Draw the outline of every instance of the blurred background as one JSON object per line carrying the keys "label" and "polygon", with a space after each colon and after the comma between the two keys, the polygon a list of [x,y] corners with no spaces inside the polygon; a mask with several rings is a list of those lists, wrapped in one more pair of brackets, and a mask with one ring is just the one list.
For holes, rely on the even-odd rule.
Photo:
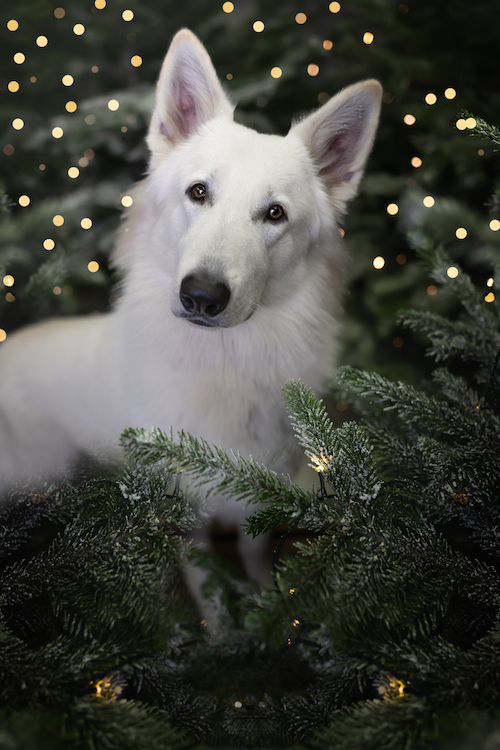
{"label": "blurred background", "polygon": [[[0,342],[19,326],[44,317],[105,311],[115,302],[115,279],[108,269],[108,258],[131,185],[146,173],[148,155],[144,140],[153,104],[155,81],[171,38],[183,25],[192,29],[207,47],[221,80],[237,105],[236,120],[264,132],[286,134],[292,118],[322,105],[341,88],[364,78],[377,77],[385,87],[380,126],[359,195],[341,223],[347,249],[345,310],[340,361],[418,385],[432,364],[425,356],[426,342],[398,327],[397,311],[405,307],[426,309],[452,317],[458,315],[458,302],[432,284],[405,237],[408,230],[422,229],[438,241],[484,292],[485,305],[494,298],[491,258],[500,253],[498,159],[492,144],[474,136],[473,119],[457,115],[463,108],[494,125],[500,125],[500,94],[497,72],[500,43],[500,2],[487,0],[408,0],[405,4],[392,0],[324,0],[250,1],[102,0],[24,0],[3,4],[0,22],[0,187],[2,194],[0,245]],[[341,400],[334,405],[340,420],[346,407]]]}

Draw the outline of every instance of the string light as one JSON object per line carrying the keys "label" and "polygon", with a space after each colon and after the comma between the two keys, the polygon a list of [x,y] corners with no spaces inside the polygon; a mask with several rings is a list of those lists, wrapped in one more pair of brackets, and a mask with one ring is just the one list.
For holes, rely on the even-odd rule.
{"label": "string light", "polygon": [[123,11],[122,16],[123,20],[127,22],[129,22],[133,20],[134,16],[134,14],[132,10],[127,9]]}
{"label": "string light", "polygon": [[324,40],[323,43],[323,48],[326,50],[331,50],[333,47],[333,42],[330,40]]}
{"label": "string light", "polygon": [[432,196],[428,195],[430,196],[425,196],[423,200],[423,205],[428,208],[433,207],[435,203],[435,199]]}
{"label": "string light", "polygon": [[61,127],[57,126],[52,129],[52,136],[56,139],[58,139],[62,137],[64,133],[63,129]]}
{"label": "string light", "polygon": [[320,448],[319,455],[315,455],[308,451],[306,451],[306,455],[311,459],[312,463],[308,465],[316,471],[319,472],[324,473],[331,465],[334,459],[333,454],[328,455],[325,448]]}
{"label": "string light", "polygon": [[63,76],[61,80],[63,84],[64,85],[68,87],[72,85],[74,82],[74,77],[69,74],[67,74]]}
{"label": "string light", "polygon": [[68,169],[68,175],[71,179],[75,179],[79,176],[80,172],[78,168],[74,166],[73,166]]}
{"label": "string light", "polygon": [[95,73],[99,72],[99,67],[95,65],[94,64],[91,68],[91,72]]}
{"label": "string light", "polygon": [[5,300],[8,302],[14,302],[16,298],[15,297],[12,293],[8,292],[5,296]]}
{"label": "string light", "polygon": [[37,45],[38,46],[42,48],[48,45],[48,39],[45,35],[41,35],[37,37],[35,41]]}
{"label": "string light", "polygon": [[65,104],[65,108],[68,112],[72,113],[76,111],[78,106],[76,102],[70,100]]}
{"label": "string light", "polygon": [[15,92],[19,91],[20,86],[18,82],[16,81],[10,81],[7,87],[9,91],[14,93]]}
{"label": "string light", "polygon": [[466,127],[466,123],[465,119],[461,118],[456,121],[455,125],[458,130],[465,130],[467,126]]}
{"label": "string light", "polygon": [[54,295],[60,295],[62,292],[62,290],[60,286],[55,286],[52,291]]}
{"label": "string light", "polygon": [[446,272],[449,278],[453,279],[457,277],[459,273],[459,271],[457,267],[452,266],[448,268]]}
{"label": "string light", "polygon": [[304,12],[300,12],[296,14],[295,19],[296,23],[300,25],[306,24],[307,20],[307,16]]}
{"label": "string light", "polygon": [[429,285],[426,290],[428,295],[430,296],[434,296],[437,292],[437,287],[433,285]]}
{"label": "string light", "polygon": [[385,260],[382,256],[378,256],[373,259],[373,265],[376,270],[381,270],[385,265]]}
{"label": "string light", "polygon": [[24,63],[26,58],[23,52],[18,52],[14,54],[13,59],[16,64],[20,64]]}
{"label": "string light", "polygon": [[492,287],[494,284],[494,280],[491,276],[487,281],[486,283],[488,287]]}
{"label": "string light", "polygon": [[14,285],[14,281],[15,281],[13,276],[9,274],[8,274],[3,277],[2,284],[7,287],[11,287]]}
{"label": "string light", "polygon": [[433,93],[428,93],[425,97],[425,101],[428,105],[432,105],[436,103],[437,99],[437,96]]}
{"label": "string light", "polygon": [[500,221],[497,219],[492,219],[489,224],[489,228],[493,231],[498,231],[500,228]]}
{"label": "string light", "polygon": [[56,244],[54,240],[50,238],[48,238],[44,240],[42,244],[45,250],[50,251],[54,249],[55,245]]}
{"label": "string light", "polygon": [[282,75],[282,70],[281,68],[276,66],[271,69],[270,74],[273,78],[277,79],[281,77]]}
{"label": "string light", "polygon": [[239,701],[235,701],[233,705],[234,705],[235,708],[242,708],[242,703]]}
{"label": "string light", "polygon": [[258,703],[258,707],[261,708],[265,708],[265,702],[261,701]]}
{"label": "string light", "polygon": [[461,227],[460,227],[456,230],[455,234],[457,238],[461,240],[466,238],[467,236],[467,231],[465,228]]}
{"label": "string light", "polygon": [[96,9],[101,10],[105,8],[107,3],[106,4],[106,0],[95,0],[94,4],[96,8]]}
{"label": "string light", "polygon": [[396,215],[398,213],[399,209],[398,205],[394,203],[390,203],[386,208],[388,214],[392,215]]}
{"label": "string light", "polygon": [[414,124],[416,122],[416,118],[414,115],[410,114],[406,114],[403,119],[403,120],[405,124],[410,126]]}
{"label": "string light", "polygon": [[253,23],[253,30],[258,33],[262,32],[264,30],[265,26],[263,22],[259,20],[258,20]]}
{"label": "string light", "polygon": [[455,89],[450,87],[444,91],[444,95],[446,98],[450,100],[456,97],[457,93]]}
{"label": "string light", "polygon": [[35,83],[37,80],[36,76],[31,76],[30,78],[30,82],[33,83]]}
{"label": "string light", "polygon": [[292,623],[293,628],[294,627],[297,627],[300,623],[301,622],[297,619],[294,619]]}
{"label": "string light", "polygon": [[5,330],[0,328],[0,343],[5,341],[6,337],[7,339],[7,334]]}
{"label": "string light", "polygon": [[133,67],[138,67],[143,64],[141,63],[143,62],[142,57],[138,55],[133,55],[130,61]]}
{"label": "string light", "polygon": [[295,588],[290,588],[288,593],[291,595],[295,593]]}
{"label": "string light", "polygon": [[330,12],[334,13],[338,13],[340,11],[341,7],[340,3],[338,2],[331,2],[329,6],[329,8]]}
{"label": "string light", "polygon": [[122,205],[125,207],[130,207],[133,203],[133,199],[132,197],[128,195],[124,195],[121,200]]}
{"label": "string light", "polygon": [[363,42],[367,45],[371,45],[374,40],[374,34],[370,32],[365,32],[363,36]]}
{"label": "string light", "polygon": [[31,200],[29,196],[27,195],[21,195],[18,200],[19,205],[22,207],[26,207],[30,204]]}
{"label": "string light", "polygon": [[422,164],[422,159],[419,157],[415,156],[411,158],[411,163],[414,168],[419,168]]}
{"label": "string light", "polygon": [[8,30],[12,32],[17,30],[19,26],[18,20],[12,19],[8,21],[6,25]]}
{"label": "string light", "polygon": [[309,76],[314,77],[318,75],[320,69],[318,65],[310,63],[307,68],[307,72]]}
{"label": "string light", "polygon": [[92,226],[92,220],[89,218],[83,218],[80,223],[82,228],[85,230],[87,230],[91,228]]}
{"label": "string light", "polygon": [[494,301],[495,300],[495,296],[493,292],[489,292],[484,298],[484,300],[488,303],[490,303]]}
{"label": "string light", "polygon": [[74,34],[79,36],[84,34],[85,32],[85,27],[83,24],[79,23],[73,26],[73,30]]}
{"label": "string light", "polygon": [[52,220],[54,225],[59,227],[63,225],[65,220],[63,216],[58,214],[59,215],[55,215]]}
{"label": "string light", "polygon": [[119,100],[114,99],[110,99],[107,104],[108,108],[112,111],[117,111],[120,105],[118,101]]}
{"label": "string light", "polygon": [[88,270],[92,273],[96,273],[99,269],[99,263],[96,261],[90,261],[87,266]]}
{"label": "string light", "polygon": [[234,11],[234,4],[228,1],[223,3],[222,8],[223,12],[224,12],[228,14]]}
{"label": "string light", "polygon": [[62,19],[66,15],[66,11],[61,7],[57,7],[54,11],[54,16],[58,19]]}
{"label": "string light", "polygon": [[12,126],[15,130],[19,130],[23,128],[25,123],[24,122],[21,118],[15,118],[12,122]]}
{"label": "string light", "polygon": [[465,120],[466,127],[469,129],[473,129],[475,128],[477,123],[475,119],[476,118],[470,117]]}

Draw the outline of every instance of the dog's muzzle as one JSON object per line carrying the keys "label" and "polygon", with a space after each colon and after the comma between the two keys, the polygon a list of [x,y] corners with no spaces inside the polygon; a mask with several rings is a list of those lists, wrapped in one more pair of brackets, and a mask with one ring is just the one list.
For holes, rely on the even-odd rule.
{"label": "dog's muzzle", "polygon": [[187,275],[181,282],[179,297],[185,312],[181,316],[198,325],[212,327],[218,325],[217,316],[226,308],[230,298],[230,289],[224,281],[205,272]]}

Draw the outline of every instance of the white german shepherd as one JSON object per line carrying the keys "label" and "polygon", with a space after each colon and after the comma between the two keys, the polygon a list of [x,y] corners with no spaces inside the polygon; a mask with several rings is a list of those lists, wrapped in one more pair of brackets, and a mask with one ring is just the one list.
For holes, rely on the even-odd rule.
{"label": "white german shepherd", "polygon": [[[355,195],[376,130],[381,98],[381,84],[371,79],[346,88],[317,111],[292,126],[286,137],[258,133],[233,122],[233,107],[223,91],[206,50],[189,30],[181,30],[175,37],[162,66],[148,139],[152,155],[148,177],[135,187],[114,255],[114,266],[126,274],[117,308],[106,315],[47,321],[12,335],[0,347],[0,476],[4,481],[42,471],[47,477],[79,453],[101,444],[118,444],[121,431],[130,426],[182,429],[220,446],[259,458],[280,454],[277,471],[293,472],[294,440],[279,389],[288,378],[300,378],[320,394],[333,373],[339,309],[341,249],[337,221],[349,199]],[[218,510],[223,520],[241,522],[246,515],[242,504],[227,502]],[[248,566],[259,577],[258,562]],[[248,562],[250,551],[242,549]]]}

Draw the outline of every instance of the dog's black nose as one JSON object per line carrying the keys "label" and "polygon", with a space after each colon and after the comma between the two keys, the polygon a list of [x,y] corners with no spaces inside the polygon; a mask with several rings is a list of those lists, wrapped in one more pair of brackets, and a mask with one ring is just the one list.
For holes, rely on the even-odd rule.
{"label": "dog's black nose", "polygon": [[182,281],[180,289],[180,299],[184,308],[188,313],[207,316],[213,318],[223,311],[229,302],[230,294],[230,290],[224,282],[208,274],[200,273],[186,276]]}

